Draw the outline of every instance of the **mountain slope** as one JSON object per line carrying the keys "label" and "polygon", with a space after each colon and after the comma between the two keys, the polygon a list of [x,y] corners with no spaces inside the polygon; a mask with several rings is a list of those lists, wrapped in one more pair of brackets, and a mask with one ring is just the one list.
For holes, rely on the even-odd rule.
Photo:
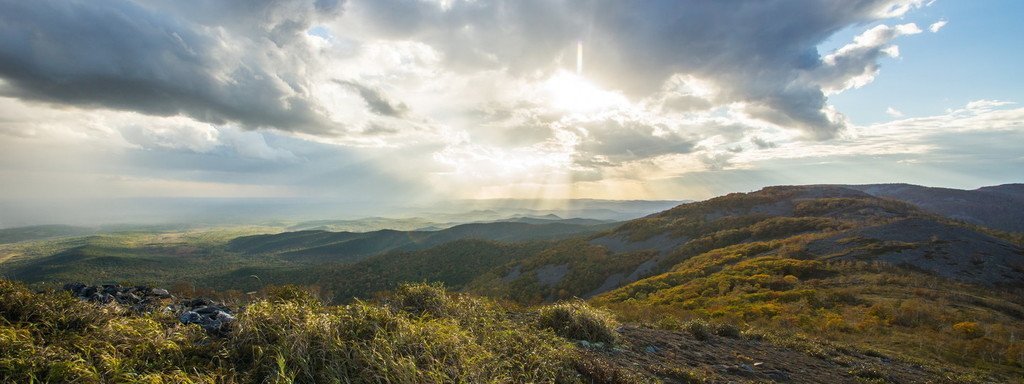
{"label": "mountain slope", "polygon": [[1024,232],[1024,184],[1009,184],[979,188],[975,190],[966,190],[926,187],[907,184],[874,184],[870,185],[850,185],[845,187],[862,191],[875,196],[895,199],[913,204],[928,212],[971,223],[1010,232]]}
{"label": "mountain slope", "polygon": [[593,236],[586,241],[565,242],[531,258],[484,276],[473,286],[491,294],[507,293],[519,299],[550,300],[565,296],[592,296],[647,277],[670,271],[683,261],[702,254],[720,249],[772,243],[763,252],[808,259],[878,261],[939,275],[962,282],[1017,286],[1024,284],[1024,255],[1021,246],[928,213],[907,203],[874,197],[861,191],[837,186],[807,186],[803,187],[772,187],[748,194],[732,194],[701,202],[685,204],[664,212],[624,223],[614,230]]}

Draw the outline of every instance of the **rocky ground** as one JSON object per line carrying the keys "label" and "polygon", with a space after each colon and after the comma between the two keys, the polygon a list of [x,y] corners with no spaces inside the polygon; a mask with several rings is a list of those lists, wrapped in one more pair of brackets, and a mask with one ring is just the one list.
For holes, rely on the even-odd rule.
{"label": "rocky ground", "polygon": [[584,354],[594,359],[641,376],[654,377],[666,383],[694,383],[701,382],[724,383],[766,382],[807,383],[928,383],[961,382],[957,372],[937,372],[876,353],[869,354],[844,348],[820,348],[809,345],[805,348],[790,348],[766,341],[752,340],[746,337],[727,337],[712,335],[697,337],[689,332],[660,330],[630,326],[619,328],[623,340],[617,348],[582,343]]}

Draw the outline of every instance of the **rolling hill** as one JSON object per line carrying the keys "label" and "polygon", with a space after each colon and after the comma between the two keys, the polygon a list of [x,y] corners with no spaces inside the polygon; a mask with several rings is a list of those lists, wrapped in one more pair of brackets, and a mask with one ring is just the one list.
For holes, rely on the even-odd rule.
{"label": "rolling hill", "polygon": [[19,227],[0,229],[0,244],[12,243],[25,241],[66,237],[82,236],[95,233],[97,230],[92,228],[64,225],[40,225],[36,226]]}
{"label": "rolling hill", "polygon": [[407,231],[383,230],[363,233],[349,232],[304,231],[242,237],[232,240],[228,245],[228,250],[250,254],[274,254],[286,259],[309,261],[355,261],[377,254],[396,251],[410,251],[424,249],[462,239],[476,239],[508,242],[555,239],[596,232],[613,226],[599,221],[596,225],[540,221],[540,223],[502,222],[465,224],[437,231]]}

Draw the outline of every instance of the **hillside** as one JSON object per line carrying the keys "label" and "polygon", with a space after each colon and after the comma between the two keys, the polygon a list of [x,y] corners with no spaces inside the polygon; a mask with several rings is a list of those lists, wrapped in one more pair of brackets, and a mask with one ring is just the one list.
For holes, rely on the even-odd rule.
{"label": "hillside", "polygon": [[198,284],[212,288],[250,291],[259,289],[269,284],[297,284],[314,287],[329,301],[337,303],[349,302],[356,298],[368,299],[375,293],[394,289],[403,282],[440,282],[452,289],[461,289],[480,275],[480,271],[490,270],[512,262],[530,257],[550,246],[550,242],[535,241],[531,242],[507,243],[474,239],[461,239],[423,250],[394,252],[371,256],[352,263],[333,262],[310,265],[295,265],[285,268],[277,266],[247,267],[203,278]]}
{"label": "hillside", "polygon": [[910,204],[874,197],[863,192],[838,186],[809,186],[805,187],[772,187],[748,194],[733,194],[700,202],[681,205],[670,210],[625,223],[613,230],[584,239],[568,240],[516,265],[510,265],[478,283],[482,289],[494,291],[507,287],[509,292],[523,292],[525,286],[536,286],[525,291],[542,293],[538,298],[548,300],[564,295],[592,296],[641,279],[669,271],[685,260],[714,250],[743,245],[772,244],[764,253],[827,261],[853,260],[883,262],[912,270],[942,275],[955,280],[993,285],[1019,286],[1024,284],[1024,263],[1021,245],[1012,243],[1013,237],[994,237],[995,232],[984,232],[926,212]]}
{"label": "hillside", "polygon": [[553,222],[532,223],[516,222],[494,222],[465,224],[437,231],[407,231],[383,230],[363,233],[345,232],[310,231],[288,232],[279,234],[247,236],[232,240],[228,245],[228,250],[250,254],[275,254],[288,259],[310,261],[356,261],[372,255],[395,251],[409,251],[423,249],[462,239],[475,239],[507,242],[555,239],[596,232],[613,225],[600,222],[596,225]]}
{"label": "hillside", "polygon": [[966,225],[932,214],[907,203],[875,197],[857,190],[835,186],[772,187],[748,194],[733,194],[682,206],[624,224],[613,230],[586,238],[563,241],[530,258],[494,269],[468,285],[470,291],[535,304],[574,296],[593,297],[592,303],[610,308],[629,321],[676,330],[692,318],[770,329],[787,329],[797,335],[816,335],[866,348],[956,364],[1024,374],[1024,342],[1015,336],[1024,333],[1024,250],[1011,236]]}
{"label": "hillside", "polygon": [[772,334],[749,330],[692,327],[684,331],[658,330],[618,325],[611,315],[578,301],[528,308],[501,305],[493,300],[448,292],[436,285],[404,285],[372,301],[329,307],[308,292],[291,287],[272,287],[250,298],[213,331],[177,318],[179,313],[162,310],[211,300],[177,298],[165,292],[145,309],[112,303],[102,305],[73,297],[66,292],[33,292],[19,284],[0,279],[0,382],[83,383],[128,382],[259,383],[385,382],[404,383],[448,382],[655,383],[747,382],[776,381],[813,384],[828,376],[830,382],[857,383],[866,381],[958,383],[992,379],[957,368],[924,366],[871,351],[864,351],[811,340],[799,340],[789,346],[776,345]]}
{"label": "hillside", "polygon": [[859,190],[874,196],[895,199],[910,203],[928,212],[987,227],[1012,232],[1024,232],[1024,184],[1009,184],[979,188],[975,190],[963,190],[947,188],[937,188],[906,184],[873,184],[871,185],[849,185],[844,187]]}

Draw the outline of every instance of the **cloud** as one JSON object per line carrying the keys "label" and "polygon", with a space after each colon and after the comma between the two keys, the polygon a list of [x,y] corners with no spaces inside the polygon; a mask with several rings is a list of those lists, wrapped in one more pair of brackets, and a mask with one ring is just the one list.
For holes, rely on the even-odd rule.
{"label": "cloud", "polygon": [[890,106],[891,107],[887,107],[886,112],[889,116],[898,118],[904,116],[903,112],[900,111]]}
{"label": "cloud", "polygon": [[[826,103],[826,94],[865,83],[878,70],[874,61],[882,54],[895,55],[896,48],[880,46],[897,36],[913,33],[901,25],[871,41],[861,41],[823,58],[815,47],[834,33],[849,26],[903,15],[924,2],[905,0],[823,1],[765,1],[748,3],[739,8],[727,3],[699,1],[654,1],[638,6],[617,1],[467,1],[445,2],[386,0],[344,2],[327,0],[253,1],[233,0],[224,2],[127,0],[62,3],[5,1],[0,33],[0,76],[7,81],[4,93],[22,98],[62,104],[130,110],[161,116],[182,115],[213,124],[235,123],[247,129],[270,128],[326,136],[342,136],[368,124],[346,118],[354,112],[324,96],[324,74],[349,79],[374,115],[404,118],[410,104],[392,102],[393,97],[412,102],[406,95],[432,85],[427,76],[471,76],[488,71],[532,82],[574,62],[575,42],[582,39],[587,57],[586,76],[601,88],[620,91],[635,101],[662,92],[661,105],[669,112],[699,111],[741,102],[752,117],[806,132],[809,138],[829,139],[846,126],[846,120]],[[388,58],[352,69],[353,60],[385,42],[421,45],[438,53],[438,62],[429,70],[420,65],[411,70],[405,58],[394,64]],[[696,94],[686,87],[664,90],[678,78],[696,79],[715,90],[714,94]],[[381,93],[381,83],[388,83],[389,97]],[[784,22],[798,16],[800,22]]]}
{"label": "cloud", "polygon": [[823,65],[810,72],[811,81],[821,85],[822,89],[828,93],[837,93],[848,89],[861,87],[873,81],[880,68],[878,61],[882,56],[899,57],[898,47],[889,43],[899,36],[919,34],[921,30],[916,24],[910,23],[895,26],[883,25],[878,25],[860,34],[850,43],[823,57],[822,61]]}
{"label": "cloud", "polygon": [[928,30],[933,33],[936,33],[949,23],[945,20],[940,20],[936,22],[935,22],[930,25],[929,24]]}
{"label": "cloud", "polygon": [[[170,6],[180,11],[194,5],[201,9],[214,7],[194,1],[142,4],[124,0],[76,2],[28,2],[3,0],[0,16],[0,76],[6,80],[2,93],[24,99],[92,108],[97,107],[136,111],[159,116],[185,115],[197,120],[217,124],[236,122],[247,128],[268,127],[325,134],[340,126],[326,118],[323,108],[311,95],[305,55],[292,55],[298,34],[307,26],[309,20],[280,17],[302,4],[308,4],[312,13],[334,9],[324,1],[258,2],[231,2],[216,7],[220,16],[260,16],[256,27],[241,23],[206,25],[201,12],[189,13],[197,19],[175,18]],[[261,33],[249,36],[234,28],[259,28]]]}
{"label": "cloud", "polygon": [[[923,32],[921,26],[892,22],[928,2],[905,0],[768,0],[737,3],[694,0],[653,0],[648,2],[540,0],[438,1],[416,0],[232,0],[27,2],[0,0],[0,129],[3,148],[25,146],[50,156],[72,148],[83,152],[81,171],[169,180],[281,186],[306,194],[379,195],[431,191],[448,196],[503,196],[536,189],[542,195],[616,189],[620,185],[644,197],[646,179],[662,180],[703,172],[731,172],[760,163],[855,152],[907,156],[931,151],[935,144],[922,139],[902,147],[852,123],[828,101],[828,96],[871,83],[887,57],[899,57],[899,38]],[[847,44],[831,52],[818,52],[823,42],[848,27],[866,30]],[[964,115],[1004,110],[1005,102],[980,100],[950,113]],[[12,166],[41,158],[21,149],[5,155]],[[584,42],[584,73],[575,75],[576,41]],[[363,187],[349,181],[371,178],[380,186]]]}
{"label": "cloud", "polygon": [[360,96],[364,99],[369,109],[373,112],[379,115],[391,117],[402,117],[408,111],[408,107],[403,103],[394,103],[388,99],[378,90],[356,82],[336,80],[338,84],[350,87],[358,92]]}
{"label": "cloud", "polygon": [[[745,3],[741,8],[730,3],[699,1],[652,1],[640,6],[622,1],[531,1],[419,2],[394,0],[349,3],[348,15],[358,20],[346,25],[396,39],[423,41],[442,52],[447,66],[465,72],[502,69],[515,76],[532,77],[574,65],[575,41],[582,39],[586,54],[586,76],[605,88],[621,90],[635,99],[655,93],[670,79],[678,75],[700,78],[720,88],[713,105],[741,102],[750,106],[751,115],[807,132],[811,138],[831,138],[845,126],[845,121],[828,108],[825,98],[827,91],[841,88],[853,78],[877,71],[873,62],[884,47],[849,58],[852,53],[836,55],[843,62],[840,70],[822,60],[815,47],[837,31],[849,26],[899,16],[925,4],[921,1],[769,1]],[[679,110],[708,109],[708,104],[692,96],[680,95],[665,99],[666,108]],[[898,27],[899,34],[911,34],[902,27]],[[813,77],[806,73],[829,72]],[[800,22],[784,22],[798,16]]]}
{"label": "cloud", "polygon": [[678,154],[691,152],[695,144],[693,140],[683,136],[665,124],[647,121],[641,118],[620,115],[586,121],[560,123],[563,129],[573,132],[579,140],[576,150],[577,163],[583,165],[605,163],[615,164],[651,158],[669,154]]}
{"label": "cloud", "polygon": [[983,99],[979,100],[972,101],[966,104],[965,109],[972,111],[982,111],[994,109],[1000,107],[1016,104],[1014,103],[1016,102],[995,100],[989,100]]}
{"label": "cloud", "polygon": [[755,136],[750,139],[751,143],[755,145],[757,148],[762,149],[774,148],[777,147],[777,144]]}

